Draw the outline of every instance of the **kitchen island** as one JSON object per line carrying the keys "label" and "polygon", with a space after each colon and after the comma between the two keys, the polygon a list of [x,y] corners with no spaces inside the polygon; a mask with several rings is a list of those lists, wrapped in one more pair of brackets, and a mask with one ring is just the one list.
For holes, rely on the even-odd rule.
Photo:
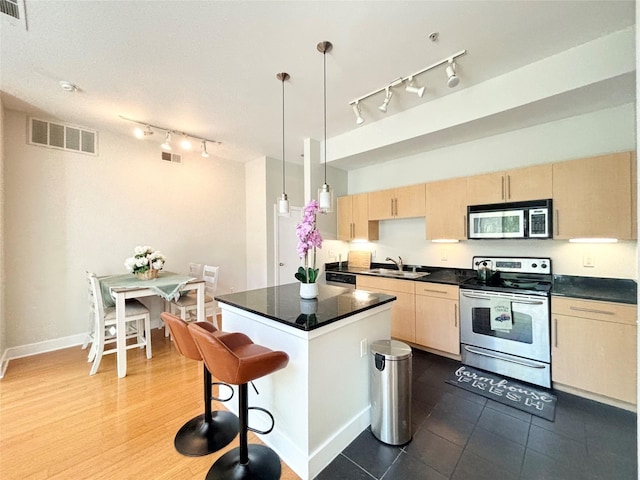
{"label": "kitchen island", "polygon": [[[378,340],[390,338],[391,306],[395,296],[323,285],[319,285],[319,297],[314,300],[304,300],[299,297],[299,283],[216,296],[222,310],[222,331],[246,333],[255,343],[288,353],[290,361],[286,368],[254,382],[259,394],[250,389],[249,405],[265,408],[275,416],[275,428],[269,435],[259,435],[261,440],[275,450],[289,467],[304,480],[313,478],[326,466],[370,424],[369,368],[371,363],[368,344]],[[258,412],[250,416],[250,426],[261,430],[269,427],[271,423]],[[237,414],[237,405],[232,401],[225,405]]]}

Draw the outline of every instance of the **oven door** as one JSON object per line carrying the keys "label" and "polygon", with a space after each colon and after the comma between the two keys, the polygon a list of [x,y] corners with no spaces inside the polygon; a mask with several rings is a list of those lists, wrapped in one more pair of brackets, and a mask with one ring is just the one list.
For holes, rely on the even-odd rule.
{"label": "oven door", "polygon": [[[461,343],[543,362],[550,363],[550,323],[549,300],[547,296],[540,296],[462,289],[460,289],[460,315]],[[512,317],[509,322],[499,322],[500,316]],[[500,311],[507,313],[501,315]]]}

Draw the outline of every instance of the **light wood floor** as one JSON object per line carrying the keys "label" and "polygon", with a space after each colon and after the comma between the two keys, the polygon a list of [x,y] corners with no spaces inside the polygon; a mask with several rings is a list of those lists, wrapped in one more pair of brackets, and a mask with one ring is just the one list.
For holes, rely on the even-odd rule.
{"label": "light wood floor", "polygon": [[[203,412],[201,363],[186,359],[178,353],[170,340],[165,338],[162,330],[154,330],[152,335],[153,359],[147,360],[143,350],[128,350],[128,376],[123,379],[117,379],[115,355],[104,356],[97,375],[89,377],[90,364],[86,360],[87,351],[77,347],[11,361],[4,378],[0,382],[0,478],[4,480],[21,479],[204,479],[209,468],[219,456],[238,445],[237,438],[222,451],[203,457],[186,457],[179,454],[173,447],[174,435],[187,420]],[[292,480],[300,478],[282,463],[282,480]],[[253,433],[248,440],[253,443],[261,443]],[[213,410],[224,409],[222,405],[214,402]]]}

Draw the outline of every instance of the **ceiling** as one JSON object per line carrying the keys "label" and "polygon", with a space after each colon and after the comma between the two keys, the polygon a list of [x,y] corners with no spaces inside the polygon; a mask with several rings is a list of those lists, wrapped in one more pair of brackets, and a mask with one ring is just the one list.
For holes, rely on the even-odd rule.
{"label": "ceiling", "polygon": [[[422,98],[399,91],[390,101],[387,117],[479,83],[567,49],[635,24],[635,1],[360,1],[161,1],[24,0],[26,23],[10,22],[5,14],[0,22],[0,87],[5,107],[91,128],[127,134],[135,125],[119,118],[123,116],[221,142],[208,148],[211,157],[243,162],[264,156],[282,159],[282,84],[275,75],[283,70],[292,76],[285,86],[285,160],[299,162],[305,138],[323,139],[323,58],[316,48],[319,41],[331,40],[334,49],[326,55],[327,81],[327,138],[358,128],[349,102],[465,49],[468,53],[458,60],[459,87],[447,89],[444,68],[435,69],[417,77],[428,89]],[[553,101],[526,116],[528,124],[563,115],[563,102]],[[362,101],[366,124],[386,117],[377,108],[385,95]],[[565,114],[586,109],[593,95],[575,95]],[[58,82],[67,81],[80,87],[77,93],[64,92]],[[362,159],[336,165],[347,170],[363,166]],[[484,134],[475,124],[472,132],[457,132],[462,139]],[[441,132],[435,144],[446,145],[448,132]],[[486,121],[486,132],[499,131],[494,122]],[[428,38],[433,31],[440,35],[435,43]],[[635,95],[632,81],[623,85]]]}

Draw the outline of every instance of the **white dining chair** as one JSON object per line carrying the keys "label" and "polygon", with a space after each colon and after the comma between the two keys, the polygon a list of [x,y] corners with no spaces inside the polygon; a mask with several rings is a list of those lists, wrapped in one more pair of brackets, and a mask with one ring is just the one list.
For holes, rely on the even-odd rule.
{"label": "white dining chair", "polygon": [[[203,265],[202,278],[205,282],[205,310],[206,316],[213,316],[213,323],[217,325],[217,303],[214,299],[217,290],[219,267],[217,266]],[[183,295],[178,299],[170,303],[170,313],[177,315],[179,314],[180,318],[185,321],[191,321],[196,319],[197,303],[197,295],[194,291]]]}
{"label": "white dining chair", "polygon": [[[116,307],[105,307],[102,296],[99,279],[92,273],[88,273],[91,285],[94,304],[95,320],[92,345],[89,357],[93,362],[89,375],[94,375],[98,370],[103,355],[117,352],[116,341]],[[141,348],[146,348],[146,356],[149,360],[152,356],[150,317],[149,310],[136,299],[127,299],[125,306],[125,323],[127,331],[126,340],[136,339],[134,343],[127,343],[126,349]],[[106,347],[112,344],[112,348]]]}

